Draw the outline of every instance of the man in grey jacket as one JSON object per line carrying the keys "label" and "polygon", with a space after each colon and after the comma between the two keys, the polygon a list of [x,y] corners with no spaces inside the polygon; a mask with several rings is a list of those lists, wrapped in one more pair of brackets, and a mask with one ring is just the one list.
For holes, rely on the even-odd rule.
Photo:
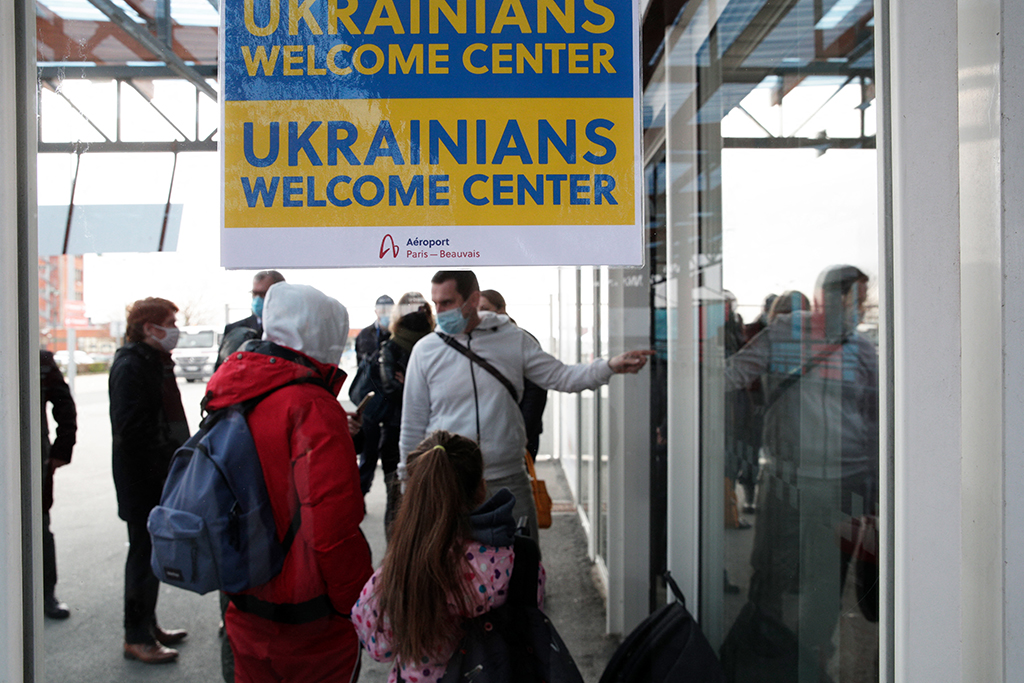
{"label": "man in grey jacket", "polygon": [[[653,351],[628,351],[609,360],[599,359],[587,364],[566,365],[541,349],[539,343],[503,315],[478,311],[480,293],[477,279],[471,271],[438,271],[432,279],[431,296],[437,312],[437,331],[416,343],[406,372],[400,444],[399,477],[404,477],[405,459],[421,440],[438,428],[478,440],[483,454],[488,495],[506,486],[516,496],[515,519],[526,517],[532,538],[537,538],[536,512],[529,478],[525,468],[526,430],[518,404],[523,391],[523,377],[546,389],[571,392],[597,388],[608,382],[613,374],[639,372]],[[479,358],[492,367],[493,372],[480,363]]]}

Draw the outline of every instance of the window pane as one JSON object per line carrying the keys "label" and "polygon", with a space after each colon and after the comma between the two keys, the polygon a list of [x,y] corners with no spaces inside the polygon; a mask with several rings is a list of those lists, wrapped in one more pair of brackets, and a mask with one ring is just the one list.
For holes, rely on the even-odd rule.
{"label": "window pane", "polygon": [[[689,3],[667,40],[669,222],[681,251],[687,235],[696,240],[687,267],[694,279],[695,342],[699,367],[701,490],[701,621],[734,681],[864,681],[877,679],[877,558],[875,529],[878,504],[877,220],[872,3],[810,0],[735,0],[723,3]],[[697,206],[696,212],[671,211],[673,206]]]}

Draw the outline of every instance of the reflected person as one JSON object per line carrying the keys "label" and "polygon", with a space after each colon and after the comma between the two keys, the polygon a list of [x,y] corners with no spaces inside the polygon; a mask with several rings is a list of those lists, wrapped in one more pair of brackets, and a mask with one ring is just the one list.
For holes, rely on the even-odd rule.
{"label": "reflected person", "polygon": [[[856,520],[875,513],[877,502],[878,444],[878,364],[875,344],[856,330],[864,313],[868,277],[854,266],[827,267],[818,277],[812,310],[778,314],[765,329],[726,362],[726,388],[738,392],[760,378],[765,396],[763,447],[765,458],[758,489],[758,521],[754,543],[749,599],[756,611],[797,633],[797,652],[790,654],[799,670],[777,680],[820,680],[833,653],[832,636],[840,611],[842,590],[850,560],[849,547],[840,543],[842,530],[856,527]],[[738,664],[727,660],[744,648],[731,648],[728,636],[722,652],[727,671]],[[749,603],[733,628],[753,610]]]}

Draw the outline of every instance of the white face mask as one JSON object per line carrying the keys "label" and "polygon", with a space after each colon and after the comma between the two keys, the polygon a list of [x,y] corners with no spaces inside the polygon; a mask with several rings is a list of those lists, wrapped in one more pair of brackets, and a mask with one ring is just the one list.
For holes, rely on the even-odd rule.
{"label": "white face mask", "polygon": [[164,332],[165,337],[156,340],[162,349],[168,353],[176,347],[179,339],[179,329],[175,327],[163,327],[153,324],[153,327]]}

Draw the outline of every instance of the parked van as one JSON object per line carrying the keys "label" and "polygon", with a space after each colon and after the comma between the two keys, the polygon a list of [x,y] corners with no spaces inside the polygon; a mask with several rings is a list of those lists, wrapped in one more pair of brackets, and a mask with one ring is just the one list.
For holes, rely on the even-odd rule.
{"label": "parked van", "polygon": [[172,352],[172,357],[175,362],[174,372],[177,377],[183,377],[189,382],[209,379],[213,374],[218,354],[221,333],[213,327],[207,326],[184,326],[179,328],[180,332],[178,344]]}

